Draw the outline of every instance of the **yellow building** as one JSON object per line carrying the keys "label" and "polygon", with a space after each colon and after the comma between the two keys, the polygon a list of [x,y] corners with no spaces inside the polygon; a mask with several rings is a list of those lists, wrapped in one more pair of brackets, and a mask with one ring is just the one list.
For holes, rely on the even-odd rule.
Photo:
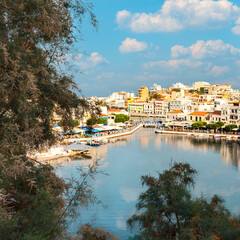
{"label": "yellow building", "polygon": [[130,97],[132,98],[127,98],[125,101],[125,105],[127,108],[128,110],[128,106],[130,102],[131,104],[134,100],[134,97]]}
{"label": "yellow building", "polygon": [[208,121],[209,119],[209,117],[210,113],[208,112],[196,111],[194,112],[193,112],[187,115],[187,121],[191,122],[204,121]]}
{"label": "yellow building", "polygon": [[209,89],[211,85],[207,82],[204,82],[200,81],[198,82],[194,82],[193,84],[193,88],[199,90],[202,88],[207,89]]}
{"label": "yellow building", "polygon": [[147,101],[149,98],[149,91],[147,87],[141,86],[141,87],[138,91],[138,97],[142,99],[143,101]]}
{"label": "yellow building", "polygon": [[128,104],[128,112],[131,113],[143,113],[144,111],[144,101],[136,101],[138,102],[133,102]]}

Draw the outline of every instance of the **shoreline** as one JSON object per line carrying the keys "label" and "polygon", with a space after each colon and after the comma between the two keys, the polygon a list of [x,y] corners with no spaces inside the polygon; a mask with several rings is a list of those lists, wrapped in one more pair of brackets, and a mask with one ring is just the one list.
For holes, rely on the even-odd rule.
{"label": "shoreline", "polygon": [[[103,136],[99,136],[90,138],[77,138],[65,139],[64,142],[71,143],[69,142],[76,141],[86,141],[91,139],[92,140],[101,140],[115,138],[127,136],[132,134],[143,127],[143,125],[142,123],[138,125],[131,130],[129,131],[115,134]],[[62,154],[51,155],[47,156],[47,154],[45,154],[42,156],[40,155],[36,156],[36,160],[42,162],[46,162],[60,160],[69,160],[71,159],[71,155],[70,154],[66,155],[67,154],[61,155]],[[64,146],[63,144],[62,146]]]}
{"label": "shoreline", "polygon": [[138,125],[132,129],[132,130],[120,133],[113,134],[109,135],[102,136],[98,136],[87,138],[74,138],[64,139],[63,143],[64,142],[67,142],[80,141],[97,140],[100,140],[114,138],[130,135],[133,134],[133,133],[143,127],[143,124],[142,123]]}
{"label": "shoreline", "polygon": [[171,134],[180,135],[191,136],[203,138],[207,138],[224,139],[229,140],[231,141],[240,140],[240,135],[235,134],[231,134],[215,133],[196,132],[192,132],[176,131],[169,131],[157,129],[155,129],[155,133],[160,134]]}

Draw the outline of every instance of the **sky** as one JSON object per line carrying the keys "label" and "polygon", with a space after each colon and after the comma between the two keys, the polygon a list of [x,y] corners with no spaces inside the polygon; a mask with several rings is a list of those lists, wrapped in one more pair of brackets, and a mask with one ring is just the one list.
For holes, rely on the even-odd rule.
{"label": "sky", "polygon": [[212,84],[231,84],[233,88],[240,88],[240,2],[227,0],[148,0],[92,0],[99,25],[97,31],[92,27],[86,17],[81,28],[82,36],[68,55],[67,59],[73,67],[74,78],[85,97],[96,96],[105,97],[116,91],[136,92],[141,85],[150,88],[155,82],[165,88],[179,81],[185,84],[191,84],[196,81],[206,81]]}

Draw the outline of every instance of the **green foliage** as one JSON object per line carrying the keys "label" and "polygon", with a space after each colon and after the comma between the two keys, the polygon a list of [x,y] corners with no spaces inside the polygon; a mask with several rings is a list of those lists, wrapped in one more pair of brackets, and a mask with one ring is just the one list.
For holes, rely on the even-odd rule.
{"label": "green foliage", "polygon": [[141,233],[139,239],[168,239],[172,240],[179,239],[192,239],[196,240],[209,239],[223,239],[221,240],[237,239],[240,235],[240,219],[232,217],[228,210],[224,207],[223,200],[215,194],[210,201],[208,201],[202,197],[193,199],[191,193],[191,188],[194,187],[194,178],[197,172],[189,164],[179,163],[174,163],[170,168],[170,169],[158,174],[158,177],[146,176],[142,176],[142,184],[148,189],[140,195],[137,205],[137,213],[132,216],[128,221],[128,225],[133,228],[136,227],[140,227]]}
{"label": "green foliage", "polygon": [[[40,0],[18,1],[14,0],[8,1],[0,1],[0,98],[0,195],[0,233],[1,239],[32,239],[61,239],[66,226],[65,219],[69,214],[70,206],[66,212],[66,204],[71,203],[71,197],[66,194],[72,184],[68,184],[55,174],[50,166],[38,162],[29,155],[45,146],[47,147],[55,142],[52,126],[53,111],[63,118],[63,125],[70,128],[77,123],[73,121],[73,117],[81,117],[85,111],[94,111],[85,99],[80,98],[80,91],[70,76],[58,71],[58,66],[65,57],[75,38],[74,34],[78,32],[76,24],[80,24],[85,14],[89,14],[92,25],[96,26],[97,22],[92,10],[92,4],[81,0],[69,1]],[[86,187],[77,193],[78,199],[74,200],[75,206],[88,200],[85,194],[89,191]],[[82,175],[78,178],[84,179]]]}
{"label": "green foliage", "polygon": [[97,121],[98,124],[103,124],[107,123],[107,119],[103,118],[99,118]]}
{"label": "green foliage", "polygon": [[194,128],[199,128],[207,125],[207,123],[205,122],[199,121],[192,124],[193,129]]}
{"label": "green foliage", "polygon": [[83,226],[82,226],[79,232],[78,231],[78,236],[80,236],[80,239],[83,240],[118,240],[119,238],[112,234],[110,232],[100,228],[93,228],[91,225],[87,224]]}
{"label": "green foliage", "polygon": [[72,120],[68,121],[65,119],[63,120],[62,120],[58,123],[60,127],[61,126],[65,128],[69,128],[73,129],[75,127],[79,126],[79,124],[80,124],[78,120],[74,119],[76,120]]}
{"label": "green foliage", "polygon": [[187,92],[191,93],[198,93],[198,91],[193,89],[192,89]]}
{"label": "green foliage", "polygon": [[219,120],[216,124],[220,127],[219,128],[223,127],[225,124],[224,122],[220,121]]}
{"label": "green foliage", "polygon": [[225,128],[225,130],[230,131],[231,131],[235,128],[237,128],[237,125],[233,124],[229,124],[231,125],[226,125]]}
{"label": "green foliage", "polygon": [[201,95],[205,94],[205,92],[204,87],[201,87],[199,92],[197,92]]}
{"label": "green foliage", "polygon": [[121,122],[125,122],[129,120],[131,118],[127,115],[123,114],[116,114],[115,121],[117,123]]}
{"label": "green foliage", "polygon": [[162,95],[155,92],[150,96],[150,100],[153,99],[158,99],[162,98]]}
{"label": "green foliage", "polygon": [[94,118],[89,118],[86,123],[88,127],[91,127],[97,123],[97,120]]}
{"label": "green foliage", "polygon": [[209,129],[213,129],[215,130],[221,127],[219,125],[214,123],[215,124],[208,124],[205,126]]}
{"label": "green foliage", "polygon": [[172,91],[179,92],[180,92],[180,89],[176,88],[177,89],[172,89]]}

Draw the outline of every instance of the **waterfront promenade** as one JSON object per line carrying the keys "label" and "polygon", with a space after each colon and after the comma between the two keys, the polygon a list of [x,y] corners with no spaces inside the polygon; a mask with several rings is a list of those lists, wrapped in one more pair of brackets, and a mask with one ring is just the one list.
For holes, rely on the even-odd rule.
{"label": "waterfront promenade", "polygon": [[83,142],[91,139],[92,140],[101,140],[113,138],[121,137],[125,136],[130,135],[136,131],[143,127],[143,123],[139,123],[138,125],[134,127],[130,130],[118,133],[111,134],[102,136],[93,136],[89,138],[74,138],[64,139],[64,141],[62,142],[67,143],[77,141]]}
{"label": "waterfront promenade", "polygon": [[218,138],[232,140],[239,140],[240,136],[239,134],[235,134],[227,133],[229,134],[223,133],[211,133],[198,131],[186,130],[188,131],[171,130],[167,130],[155,129],[155,133],[162,134],[167,134],[184,135],[192,136],[201,137]]}

